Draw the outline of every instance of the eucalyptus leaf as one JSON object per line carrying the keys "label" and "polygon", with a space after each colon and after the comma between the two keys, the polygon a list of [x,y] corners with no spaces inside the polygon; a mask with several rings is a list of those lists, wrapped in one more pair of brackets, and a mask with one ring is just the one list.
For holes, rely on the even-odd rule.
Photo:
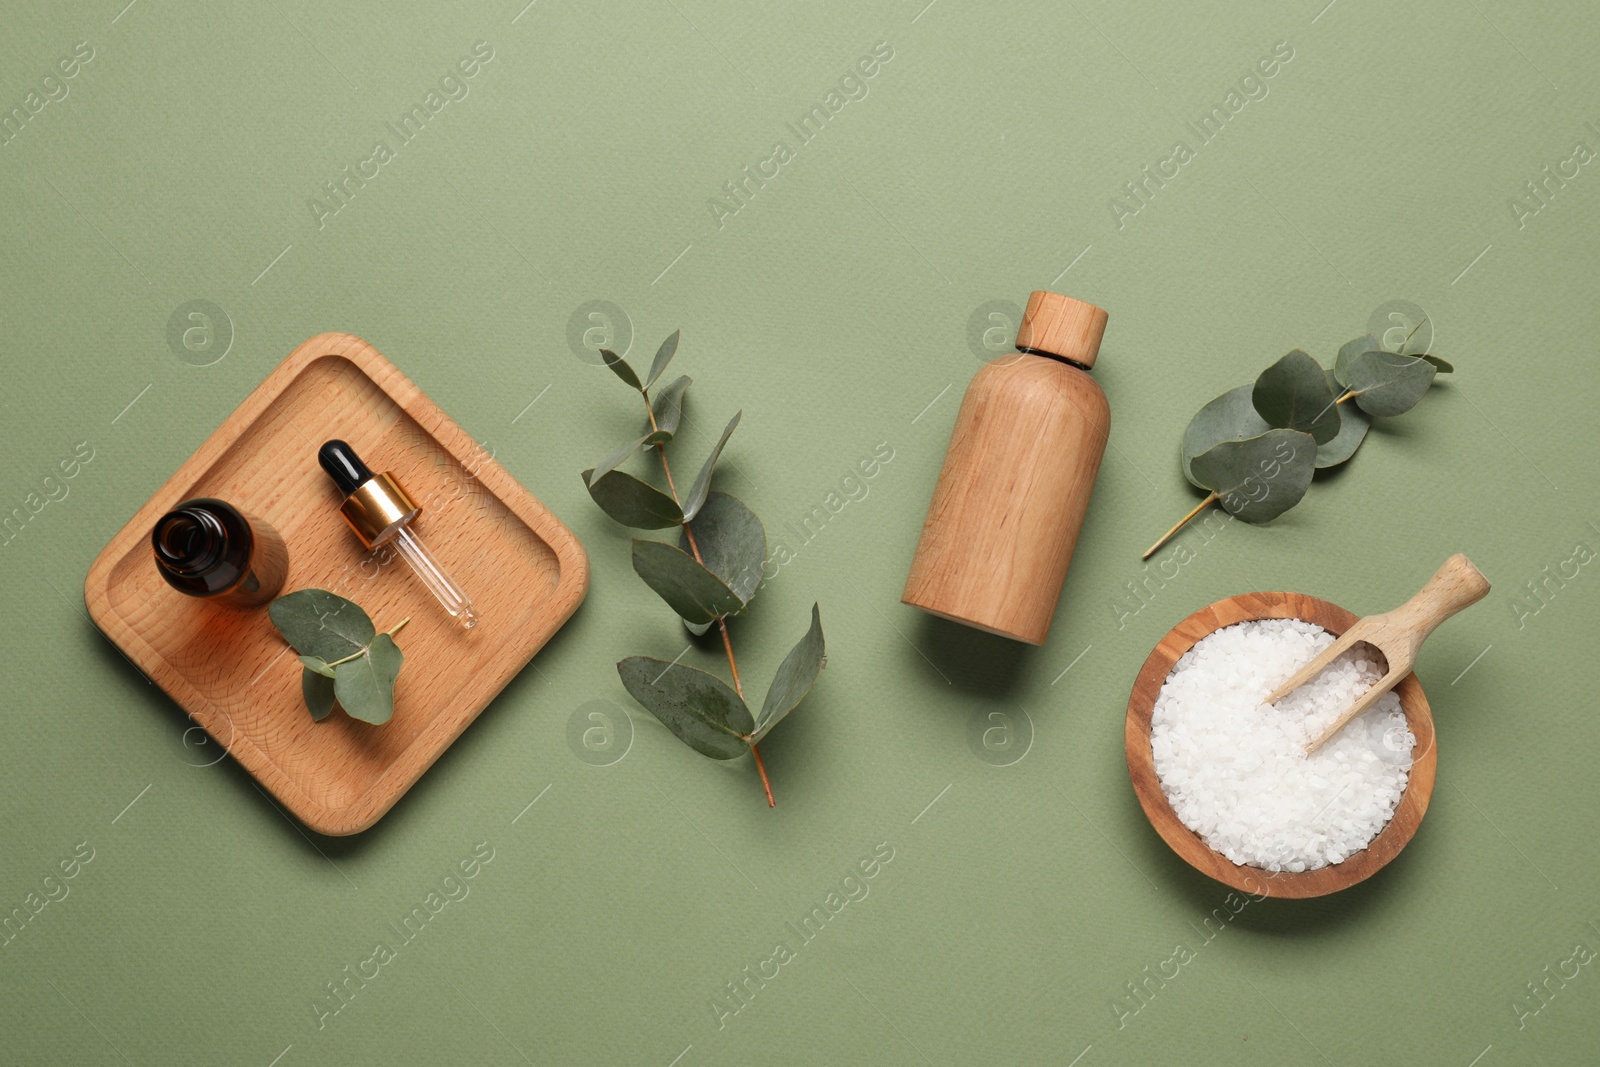
{"label": "eucalyptus leaf", "polygon": [[1268,522],[1293,506],[1303,497],[1314,473],[1317,446],[1310,434],[1290,429],[1276,428],[1248,440],[1222,442],[1192,460],[1192,469],[1201,486],[1217,494],[1223,507],[1238,518],[1254,523]]}
{"label": "eucalyptus leaf", "polygon": [[732,433],[739,423],[743,413],[739,410],[731,419],[705,461],[683,503],[683,512],[685,520],[692,520],[706,500],[715,466],[721,453]]}
{"label": "eucalyptus leaf", "polygon": [[1353,401],[1370,415],[1384,417],[1399,415],[1407,411],[1419,401],[1431,385],[1436,373],[1434,365],[1423,358],[1386,352],[1367,352],[1350,361],[1347,386],[1353,395]]}
{"label": "eucalyptus leaf", "polygon": [[648,443],[673,440],[681,420],[684,392],[693,380],[688,376],[683,374],[661,389],[652,401],[653,431],[647,436]]}
{"label": "eucalyptus leaf", "polygon": [[605,363],[618,377],[637,391],[642,388],[640,380],[637,374],[623,358],[612,350],[601,348],[600,353]]}
{"label": "eucalyptus leaf", "polygon": [[375,627],[365,611],[355,603],[328,591],[319,589],[301,589],[278,598],[269,605],[269,617],[284,638],[302,655],[313,656],[330,663],[359,651],[370,644],[375,634]]}
{"label": "eucalyptus leaf", "polygon": [[687,531],[692,530],[704,566],[724,582],[743,604],[749,604],[761,582],[766,556],[766,535],[760,519],[736,497],[716,490],[711,493],[699,513],[680,536],[679,546],[686,552],[691,550]]}
{"label": "eucalyptus leaf", "polygon": [[403,654],[388,633],[376,634],[365,653],[335,667],[334,691],[339,703],[351,717],[373,724],[381,724],[389,720],[393,712],[393,687],[403,661]]}
{"label": "eucalyptus leaf", "polygon": [[297,658],[307,670],[328,679],[333,679],[335,675],[334,669],[325,661],[319,657],[302,655]]}
{"label": "eucalyptus leaf", "polygon": [[1435,367],[1437,373],[1445,374],[1454,372],[1454,366],[1449,362],[1440,357],[1430,354],[1423,354],[1418,357],[1424,359]]}
{"label": "eucalyptus leaf", "polygon": [[746,739],[754,732],[754,722],[744,701],[720,678],[698,669],[650,657],[633,656],[616,664],[623,685],[638,702],[653,714],[678,738],[702,754],[721,761],[744,755],[748,747]]}
{"label": "eucalyptus leaf", "polygon": [[323,721],[331,712],[335,702],[335,684],[331,668],[326,674],[307,667],[302,673],[302,693],[304,701],[314,721]]}
{"label": "eucalyptus leaf", "polygon": [[[1331,441],[1318,444],[1316,464],[1317,469],[1329,468],[1341,464],[1350,458],[1359,447],[1371,426],[1371,417],[1351,403],[1347,402],[1341,406],[1341,421],[1339,434]],[[1336,381],[1330,371],[1324,371],[1331,389],[1337,389]]]}
{"label": "eucalyptus leaf", "polygon": [[1222,441],[1243,439],[1257,436],[1271,428],[1256,411],[1252,399],[1254,384],[1245,384],[1213,399],[1194,416],[1184,433],[1180,449],[1181,464],[1186,478],[1193,484],[1200,486],[1190,469],[1192,459]]}
{"label": "eucalyptus leaf", "polygon": [[744,611],[744,603],[726,583],[687,553],[667,543],[639,538],[633,539],[633,565],[636,572],[682,619],[699,624]]}
{"label": "eucalyptus leaf", "polygon": [[1369,351],[1384,351],[1383,346],[1376,334],[1368,333],[1344,344],[1337,353],[1333,374],[1338,385],[1347,388],[1349,384],[1349,368],[1352,361],[1358,356]]}
{"label": "eucalyptus leaf", "polygon": [[1257,412],[1270,426],[1309,432],[1319,444],[1333,440],[1339,434],[1340,414],[1336,401],[1338,393],[1329,389],[1323,368],[1305,351],[1297,349],[1288,353],[1261,373],[1254,385],[1252,401]]}
{"label": "eucalyptus leaf", "polygon": [[634,454],[642,446],[647,443],[648,435],[624,445],[602,459],[597,466],[585,472],[585,482],[598,478],[602,478],[614,470]]}
{"label": "eucalyptus leaf", "polygon": [[682,513],[677,503],[667,494],[629,474],[614,470],[598,479],[591,479],[593,470],[583,472],[584,483],[595,502],[614,520],[628,526],[644,529],[658,529],[678,525],[683,521]]}
{"label": "eucalyptus leaf", "polygon": [[826,661],[826,652],[818,605],[814,603],[810,627],[799,643],[794,647],[780,665],[769,688],[760,714],[757,719],[753,740],[759,742],[773,726],[798,705],[809,692]]}
{"label": "eucalyptus leaf", "polygon": [[678,346],[681,330],[676,330],[660,346],[652,362],[648,377],[643,385],[647,389],[654,385],[671,361]]}

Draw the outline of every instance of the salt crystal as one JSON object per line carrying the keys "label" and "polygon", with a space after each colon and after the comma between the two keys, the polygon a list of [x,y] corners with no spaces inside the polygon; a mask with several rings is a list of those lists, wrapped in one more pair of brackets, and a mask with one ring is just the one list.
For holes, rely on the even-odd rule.
{"label": "salt crystal", "polygon": [[1334,636],[1312,623],[1297,619],[1250,621],[1219,629],[1201,640],[1178,660],[1158,695],[1152,714],[1151,746],[1160,786],[1180,819],[1212,848],[1235,863],[1298,873],[1336,863],[1365,848],[1389,821],[1406,787],[1415,743],[1395,693],[1386,694],[1309,758],[1303,747],[1380,678],[1387,668],[1379,651],[1360,643],[1274,707],[1262,702],[1274,687],[1333,643]]}

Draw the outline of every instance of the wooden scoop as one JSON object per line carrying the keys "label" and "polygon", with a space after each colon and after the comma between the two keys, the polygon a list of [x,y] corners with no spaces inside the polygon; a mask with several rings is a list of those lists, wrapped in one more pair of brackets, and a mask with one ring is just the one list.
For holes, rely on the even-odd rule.
{"label": "wooden scoop", "polygon": [[1418,649],[1427,636],[1444,620],[1484,597],[1491,587],[1488,581],[1464,554],[1452,554],[1418,593],[1393,611],[1360,619],[1319,655],[1271,693],[1264,702],[1272,705],[1309,681],[1356,642],[1365,642],[1377,648],[1386,658],[1389,671],[1305,749],[1307,756],[1313,753],[1353,719],[1371,707],[1383,695],[1393,689],[1413,669]]}

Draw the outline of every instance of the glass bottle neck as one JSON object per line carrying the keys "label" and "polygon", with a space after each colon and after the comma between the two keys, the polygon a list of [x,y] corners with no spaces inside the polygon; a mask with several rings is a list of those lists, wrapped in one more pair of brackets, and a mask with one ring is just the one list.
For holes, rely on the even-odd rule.
{"label": "glass bottle neck", "polygon": [[227,532],[215,514],[202,508],[186,508],[165,515],[155,530],[153,545],[158,560],[174,573],[189,576],[201,575],[217,566],[226,551],[228,537]]}

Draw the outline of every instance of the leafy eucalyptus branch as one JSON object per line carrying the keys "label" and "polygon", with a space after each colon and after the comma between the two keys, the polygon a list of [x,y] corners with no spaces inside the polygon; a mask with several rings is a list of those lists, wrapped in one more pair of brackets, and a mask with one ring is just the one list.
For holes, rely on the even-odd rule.
{"label": "leafy eucalyptus branch", "polygon": [[[818,608],[814,603],[809,630],[778,667],[759,712],[753,715],[747,703],[727,624],[727,617],[744,614],[759,587],[766,556],[766,536],[761,520],[734,496],[711,489],[715,466],[743,412],[733,415],[685,494],[679,493],[666,452],[681,426],[688,376],[679,376],[650,395],[677,350],[680,333],[675,331],[659,348],[644,379],[616,352],[601,350],[606,365],[643,399],[648,431],[614,451],[581,475],[592,498],[609,516],[623,525],[644,529],[680,528],[676,544],[643,538],[632,539],[633,569],[698,636],[717,626],[732,680],[732,687],[716,675],[689,666],[645,656],[630,656],[616,665],[625,689],[684,743],[710,758],[726,760],[751,752],[769,805],[776,806],[758,742],[808,694],[825,662],[825,647]],[[618,469],[639,451],[656,451],[666,489]]]}
{"label": "leafy eucalyptus branch", "polygon": [[358,604],[323,589],[302,589],[273,600],[268,610],[272,623],[299,654],[302,667],[302,696],[314,720],[321,721],[330,714],[336,701],[352,717],[375,725],[387,722],[393,714],[393,688],[404,658],[392,637],[410,621],[408,616],[386,632],[378,633],[370,617]]}
{"label": "leafy eucalyptus branch", "polygon": [[1301,501],[1316,471],[1343,463],[1357,451],[1375,417],[1391,417],[1409,411],[1429,389],[1438,373],[1452,373],[1454,366],[1436,355],[1386,351],[1375,335],[1368,333],[1341,346],[1330,371],[1303,350],[1293,350],[1262,372],[1253,384],[1242,385],[1205,404],[1185,430],[1179,452],[1185,478],[1208,495],[1142,555],[1146,560],[1186,524],[1213,502],[1248,523],[1266,523]]}

